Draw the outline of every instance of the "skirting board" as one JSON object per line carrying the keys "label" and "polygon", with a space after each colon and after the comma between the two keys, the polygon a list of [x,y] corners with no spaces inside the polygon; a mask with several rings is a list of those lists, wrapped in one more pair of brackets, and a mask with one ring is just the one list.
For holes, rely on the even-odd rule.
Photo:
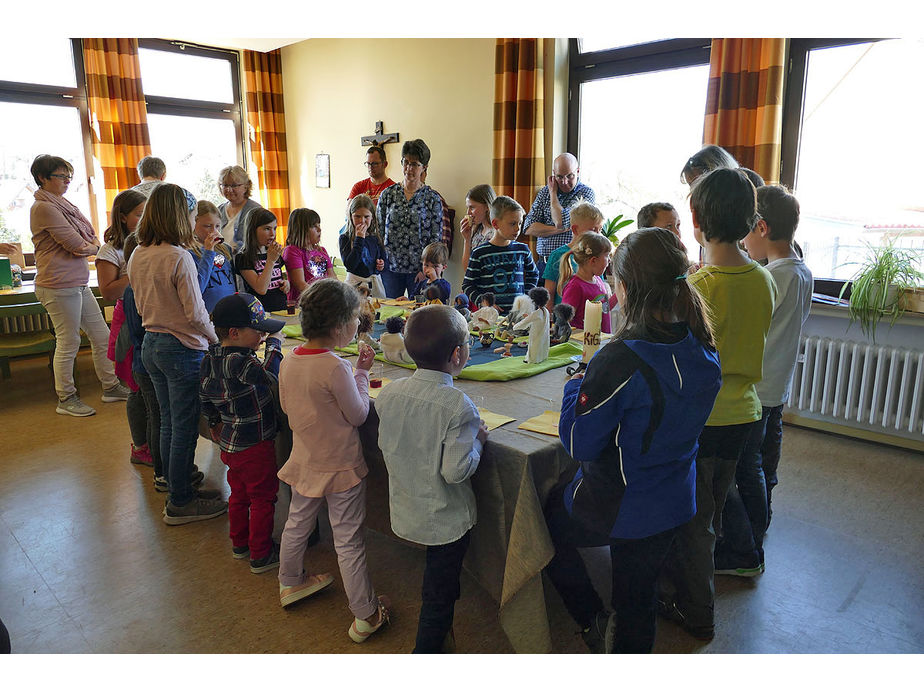
{"label": "skirting board", "polygon": [[818,420],[791,413],[784,412],[782,418],[783,422],[800,427],[807,428],[897,447],[920,452],[924,452],[924,440],[915,440],[833,423]]}

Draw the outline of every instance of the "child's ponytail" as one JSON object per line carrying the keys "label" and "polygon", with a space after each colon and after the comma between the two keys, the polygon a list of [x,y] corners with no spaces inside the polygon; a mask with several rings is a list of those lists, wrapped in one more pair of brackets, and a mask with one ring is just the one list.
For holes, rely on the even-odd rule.
{"label": "child's ponytail", "polygon": [[574,254],[574,250],[568,250],[562,257],[559,264],[559,279],[557,287],[558,294],[561,295],[565,287],[573,274],[571,259]]}
{"label": "child's ponytail", "polygon": [[600,233],[587,231],[579,236],[572,249],[565,253],[559,265],[559,280],[557,288],[559,294],[562,294],[567,283],[573,275],[573,271],[570,261],[572,256],[579,267],[591,259],[612,252],[612,243]]}

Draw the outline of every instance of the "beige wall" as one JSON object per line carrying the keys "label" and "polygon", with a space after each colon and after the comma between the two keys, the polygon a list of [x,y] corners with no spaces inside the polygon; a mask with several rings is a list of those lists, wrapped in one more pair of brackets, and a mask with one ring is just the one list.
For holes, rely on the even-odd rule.
{"label": "beige wall", "polygon": [[[337,234],[345,219],[346,196],[354,183],[365,176],[365,148],[359,138],[373,133],[375,122],[382,119],[386,133],[399,132],[400,143],[386,145],[391,179],[401,181],[400,152],[402,142],[421,137],[432,150],[427,183],[440,192],[456,212],[456,229],[464,210],[464,195],[473,185],[491,182],[493,147],[494,39],[381,39],[312,39],[282,48],[291,207],[305,206],[315,209],[321,216],[324,245],[332,255],[337,253]],[[317,153],[330,154],[331,188],[315,188],[314,164]],[[456,230],[453,255],[446,277],[457,290],[462,282],[458,262],[462,242]]]}

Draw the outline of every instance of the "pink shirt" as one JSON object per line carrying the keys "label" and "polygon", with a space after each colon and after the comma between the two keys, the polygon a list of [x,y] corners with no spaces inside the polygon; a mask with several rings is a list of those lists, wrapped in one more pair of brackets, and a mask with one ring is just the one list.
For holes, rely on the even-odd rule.
{"label": "pink shirt", "polygon": [[280,406],[286,414],[293,434],[292,452],[277,476],[304,497],[317,498],[345,491],[357,485],[368,474],[357,427],[364,423],[369,412],[368,371],[358,370],[354,373],[350,363],[328,350],[306,349],[300,346],[281,362],[279,377]]}
{"label": "pink shirt", "polygon": [[575,314],[570,323],[573,328],[583,329],[585,301],[599,302],[603,301],[607,302],[602,314],[601,331],[605,333],[610,333],[610,322],[609,309],[612,307],[609,300],[610,292],[606,284],[599,276],[595,276],[593,283],[585,281],[576,275],[573,275],[566,285],[562,293],[562,302],[574,306]]}
{"label": "pink shirt", "polygon": [[70,223],[64,213],[52,203],[37,199],[30,211],[30,221],[37,273],[35,282],[37,286],[54,289],[70,288],[88,285],[89,273],[88,256],[93,255],[98,251],[98,242],[96,238],[89,239]]}
{"label": "pink shirt", "polygon": [[[283,250],[282,257],[287,270],[290,274],[293,269],[302,269],[307,286],[319,279],[326,277],[332,262],[326,250],[322,247],[315,249],[304,249],[296,246],[288,245]],[[287,299],[297,301],[300,293],[292,287],[289,292]]]}

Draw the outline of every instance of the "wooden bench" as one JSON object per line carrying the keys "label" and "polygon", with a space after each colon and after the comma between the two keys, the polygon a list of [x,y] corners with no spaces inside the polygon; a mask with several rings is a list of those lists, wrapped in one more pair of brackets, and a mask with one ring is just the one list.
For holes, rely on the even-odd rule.
{"label": "wooden bench", "polygon": [[[53,333],[49,330],[35,330],[22,332],[12,332],[0,334],[0,373],[3,379],[11,379],[11,374],[9,362],[10,358],[45,353],[49,353],[49,365],[51,365],[56,343]],[[42,315],[46,313],[45,308],[38,302],[17,304],[2,306],[2,317],[14,318],[24,316]]]}

